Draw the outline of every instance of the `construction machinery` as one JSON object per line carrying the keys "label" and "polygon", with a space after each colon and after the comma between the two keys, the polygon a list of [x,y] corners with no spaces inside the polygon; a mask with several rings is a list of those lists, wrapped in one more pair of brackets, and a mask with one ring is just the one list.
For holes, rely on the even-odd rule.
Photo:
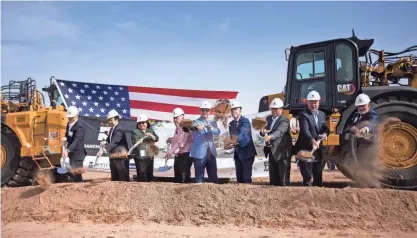
{"label": "construction machinery", "polygon": [[10,81],[9,84],[1,87],[1,185],[14,186],[23,186],[32,184],[34,172],[41,170],[48,172],[53,173],[55,166],[60,166],[61,150],[60,138],[64,136],[68,120],[65,115],[65,109],[63,105],[57,105],[59,100],[59,94],[53,82],[53,76],[50,80],[50,86],[42,90],[48,93],[51,106],[46,107],[44,95],[36,88],[36,81],[30,78],[22,81]]}
{"label": "construction machinery", "polygon": [[360,156],[357,147],[358,139],[345,132],[348,123],[356,109],[354,103],[356,96],[361,93],[367,94],[371,99],[371,108],[377,111],[380,122],[389,117],[395,117],[402,121],[387,126],[379,136],[378,160],[382,162],[383,172],[378,181],[383,185],[390,187],[405,189],[413,189],[417,187],[417,57],[410,52],[417,51],[417,45],[408,48],[398,53],[393,53],[371,49],[374,39],[358,39],[353,32],[352,37],[337,39],[295,46],[285,50],[285,55],[288,62],[287,78],[285,87],[283,92],[266,96],[261,99],[259,108],[260,112],[267,110],[267,105],[275,98],[281,98],[285,101],[284,114],[291,120],[293,141],[294,144],[299,134],[297,126],[297,113],[306,108],[306,98],[308,93],[314,89],[321,94],[320,109],[328,115],[327,121],[330,128],[330,134],[323,144],[326,158],[333,159],[341,172],[346,176],[355,181],[360,180],[349,167],[353,163],[359,164],[365,160],[372,159],[365,156]]}

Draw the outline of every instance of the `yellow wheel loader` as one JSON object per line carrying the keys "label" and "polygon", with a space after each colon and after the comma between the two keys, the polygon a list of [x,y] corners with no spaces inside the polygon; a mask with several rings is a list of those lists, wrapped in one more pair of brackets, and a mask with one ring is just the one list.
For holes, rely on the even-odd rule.
{"label": "yellow wheel loader", "polygon": [[357,146],[359,139],[345,132],[356,108],[354,104],[356,96],[361,93],[367,94],[371,99],[371,108],[377,111],[380,122],[389,117],[400,119],[401,121],[387,126],[378,134],[379,144],[374,150],[378,150],[373,155],[382,163],[383,171],[378,179],[380,184],[390,187],[404,189],[417,189],[417,57],[410,52],[417,51],[417,45],[408,48],[401,52],[395,53],[380,51],[371,49],[374,39],[358,39],[353,32],[352,37],[336,39],[296,46],[286,49],[285,54],[288,61],[287,78],[284,92],[263,97],[260,102],[259,112],[266,111],[273,98],[282,98],[285,103],[284,114],[291,120],[293,141],[295,143],[299,132],[297,114],[307,107],[306,102],[307,94],[314,89],[321,94],[320,109],[326,113],[331,133],[327,140],[323,141],[325,156],[334,160],[339,170],[347,177],[357,182],[361,179],[353,168],[360,168],[361,164],[374,158],[363,156]]}
{"label": "yellow wheel loader", "polygon": [[56,166],[60,167],[61,149],[60,138],[64,136],[68,120],[65,115],[65,109],[63,105],[57,105],[59,100],[59,95],[53,81],[53,76],[50,80],[50,86],[43,89],[49,96],[51,107],[45,107],[45,99],[42,93],[36,89],[36,81],[30,78],[22,81],[10,81],[8,84],[1,87],[1,185],[14,186],[21,186],[30,185],[34,183],[33,177],[35,172],[39,170],[54,173]]}

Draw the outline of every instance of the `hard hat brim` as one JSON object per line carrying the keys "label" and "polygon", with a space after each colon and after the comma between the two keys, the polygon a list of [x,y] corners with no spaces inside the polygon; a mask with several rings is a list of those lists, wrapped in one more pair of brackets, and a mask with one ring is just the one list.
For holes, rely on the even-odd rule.
{"label": "hard hat brim", "polygon": [[79,114],[77,113],[75,114],[71,113],[67,113],[66,116],[67,118],[71,118],[76,116]]}
{"label": "hard hat brim", "polygon": [[361,106],[369,104],[369,102],[367,103],[358,103],[356,104],[355,102],[355,106]]}

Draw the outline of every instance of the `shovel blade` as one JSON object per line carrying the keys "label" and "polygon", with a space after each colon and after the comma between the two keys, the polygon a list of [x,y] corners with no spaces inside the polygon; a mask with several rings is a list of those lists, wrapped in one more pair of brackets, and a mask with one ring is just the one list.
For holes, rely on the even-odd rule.
{"label": "shovel blade", "polygon": [[306,151],[302,150],[298,152],[296,156],[295,154],[295,158],[300,161],[309,162],[316,162],[315,158],[312,152],[310,151]]}
{"label": "shovel blade", "polygon": [[164,172],[168,171],[171,167],[165,166],[161,167],[160,166],[157,170],[157,172]]}

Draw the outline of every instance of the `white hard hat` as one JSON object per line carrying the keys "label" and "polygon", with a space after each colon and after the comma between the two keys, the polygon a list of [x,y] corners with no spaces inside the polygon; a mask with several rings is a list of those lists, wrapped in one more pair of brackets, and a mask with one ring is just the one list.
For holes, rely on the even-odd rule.
{"label": "white hard hat", "polygon": [[241,108],[242,107],[240,103],[238,101],[235,101],[231,102],[230,106],[231,104],[231,109],[240,107]]}
{"label": "white hard hat", "polygon": [[200,109],[211,109],[211,104],[207,101],[203,101],[200,107]]}
{"label": "white hard hat", "polygon": [[146,115],[142,114],[141,113],[137,119],[137,122],[144,122],[148,120],[148,117]]}
{"label": "white hard hat", "polygon": [[283,106],[283,101],[279,98],[274,98],[271,103],[270,106],[270,108],[282,108]]}
{"label": "white hard hat", "polygon": [[71,118],[76,116],[80,113],[79,112],[78,108],[74,106],[70,106],[67,111],[66,116],[67,117]]}
{"label": "white hard hat", "polygon": [[316,91],[313,91],[309,92],[307,96],[307,100],[319,100],[321,99],[320,94]]}
{"label": "white hard hat", "polygon": [[180,108],[175,108],[173,111],[173,117],[177,117],[184,114],[184,111]]}
{"label": "white hard hat", "polygon": [[107,119],[109,119],[117,116],[121,117],[120,116],[117,111],[113,109],[114,110],[110,110],[107,115]]}
{"label": "white hard hat", "polygon": [[363,94],[359,94],[356,98],[355,102],[355,106],[359,106],[369,104],[371,101],[368,95],[361,93]]}

